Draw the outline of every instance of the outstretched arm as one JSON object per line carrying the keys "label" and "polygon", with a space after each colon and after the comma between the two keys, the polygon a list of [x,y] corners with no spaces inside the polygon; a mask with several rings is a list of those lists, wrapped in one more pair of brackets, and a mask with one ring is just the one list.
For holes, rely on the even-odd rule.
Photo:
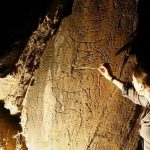
{"label": "outstretched arm", "polygon": [[104,77],[115,85],[121,90],[123,90],[124,82],[123,82],[119,80],[114,77],[110,68],[109,64],[105,64],[107,63],[103,64],[98,68],[98,70]]}
{"label": "outstretched arm", "polygon": [[128,98],[136,104],[141,105],[145,107],[147,106],[148,102],[146,98],[142,96],[139,96],[135,90],[133,86],[128,86],[125,84],[126,83],[119,80],[114,77],[110,68],[109,64],[102,64],[98,69],[101,74],[108,80],[118,87],[122,92],[122,95],[127,98]]}

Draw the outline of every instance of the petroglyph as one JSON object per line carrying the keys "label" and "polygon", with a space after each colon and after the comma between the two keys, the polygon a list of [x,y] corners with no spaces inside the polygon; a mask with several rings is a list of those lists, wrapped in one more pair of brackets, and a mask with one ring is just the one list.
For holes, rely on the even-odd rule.
{"label": "petroglyph", "polygon": [[[19,74],[19,89],[21,89],[19,97],[23,101],[22,108],[22,120],[21,124],[23,129],[23,134],[25,137],[29,150],[37,150],[41,149],[48,150],[107,150],[113,149],[120,150],[126,141],[129,141],[129,146],[123,150],[136,149],[137,139],[137,125],[131,127],[131,123],[136,111],[134,106],[123,98],[120,91],[119,91],[99,74],[97,69],[101,63],[107,62],[111,65],[114,75],[122,80],[127,80],[130,75],[135,62],[134,60],[123,65],[123,60],[126,55],[124,52],[119,55],[115,55],[118,49],[122,47],[133,31],[133,23],[136,13],[134,0],[128,0],[123,2],[119,0],[74,0],[71,14],[60,21],[59,28],[56,32],[50,30],[51,20],[47,20],[46,32],[43,40],[48,39],[47,43],[38,43],[37,39],[33,38],[21,57],[17,65]],[[22,60],[30,60],[24,64]],[[47,36],[49,31],[53,36]],[[36,42],[37,50],[34,46],[34,42]],[[133,134],[129,134],[132,127]],[[40,30],[43,34],[44,29],[40,28]],[[54,21],[58,21],[57,16]],[[122,70],[121,77],[119,76]],[[14,92],[14,95],[19,94]]]}

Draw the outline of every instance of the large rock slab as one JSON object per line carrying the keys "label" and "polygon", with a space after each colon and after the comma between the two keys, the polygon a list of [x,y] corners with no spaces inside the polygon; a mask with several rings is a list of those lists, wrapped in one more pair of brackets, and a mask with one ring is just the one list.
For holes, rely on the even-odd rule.
{"label": "large rock slab", "polygon": [[110,0],[104,1],[93,0],[95,1],[74,0],[72,13],[69,17],[64,18],[56,34],[48,40],[45,50],[41,58],[41,62],[39,68],[35,71],[34,78],[34,84],[28,88],[25,98],[23,102],[22,119],[21,123],[28,148],[31,150],[39,150],[41,149],[48,150],[123,150],[136,149],[138,137],[138,121],[139,113],[137,116],[138,109],[128,100],[122,97],[121,93],[117,88],[107,81],[95,70],[101,63],[106,62],[110,63],[113,73],[119,78],[124,81],[131,80],[130,75],[136,60],[130,57],[125,65],[124,61],[128,54],[126,50],[119,55],[115,55],[118,49],[122,47],[135,29],[136,17],[136,5],[133,1],[129,0],[121,2],[117,0],[113,1]]}

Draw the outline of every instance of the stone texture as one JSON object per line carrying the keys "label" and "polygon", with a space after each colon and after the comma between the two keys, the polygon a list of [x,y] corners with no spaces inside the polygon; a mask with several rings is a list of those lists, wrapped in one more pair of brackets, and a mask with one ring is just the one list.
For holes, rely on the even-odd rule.
{"label": "stone texture", "polygon": [[[21,111],[21,123],[23,131],[22,133],[25,137],[27,146],[29,150],[90,150],[136,150],[138,137],[138,126],[140,110],[128,100],[122,97],[121,92],[114,86],[103,78],[96,69],[101,63],[106,62],[110,63],[112,69],[117,78],[126,81],[130,80],[131,71],[136,61],[134,57],[127,60],[128,56],[128,50],[124,51],[118,55],[114,55],[128,40],[136,27],[136,5],[133,0],[119,1],[121,0],[85,0],[74,0],[73,6],[71,14],[63,19],[55,35],[49,27],[51,21],[46,22],[49,28],[45,28],[40,27],[34,37],[28,44],[21,58],[17,64],[17,69],[20,73],[15,77],[19,79],[18,89],[13,94],[13,99],[18,105]],[[54,36],[45,43],[37,38],[40,32],[46,33],[46,38],[49,32]],[[12,97],[4,101],[9,103]]]}
{"label": "stone texture", "polygon": [[131,70],[135,63],[135,58],[130,58],[124,66],[124,60],[127,55],[126,51],[121,54],[116,56],[115,54],[119,48],[121,48],[135,29],[136,7],[134,1],[127,1],[123,2],[117,1],[89,1],[75,0],[73,7],[72,13],[69,17],[64,18],[55,36],[49,39],[44,53],[41,59],[41,63],[39,68],[35,74],[35,84],[31,87],[29,89],[23,105],[22,118],[22,125],[28,148],[32,150],[38,149],[53,150],[111,150],[123,150],[136,149],[138,137],[138,120],[135,120],[140,116],[136,115],[138,111],[133,104],[122,96],[120,91],[110,83],[103,78],[94,68],[97,68],[102,62],[109,62],[115,75],[122,80],[130,80]]}
{"label": "stone texture", "polygon": [[[5,101],[5,108],[9,109],[11,114],[16,114],[21,112],[22,108],[22,102],[26,95],[26,93],[29,87],[34,81],[34,74],[35,70],[39,67],[40,59],[40,58],[43,53],[47,39],[52,36],[55,32],[57,28],[58,23],[61,21],[60,16],[64,7],[58,8],[56,8],[60,5],[57,0],[56,2],[54,2],[55,9],[45,16],[45,18],[42,23],[39,23],[39,25],[36,30],[28,40],[28,42],[21,55],[12,72],[5,77],[0,80],[0,87],[2,87],[2,89],[8,89],[3,91],[3,93],[0,98]],[[51,18],[47,15],[51,15],[52,17]],[[8,61],[9,57],[5,60],[6,61]],[[0,61],[0,66],[2,63],[2,61],[1,63]],[[14,82],[13,84],[11,83]]]}

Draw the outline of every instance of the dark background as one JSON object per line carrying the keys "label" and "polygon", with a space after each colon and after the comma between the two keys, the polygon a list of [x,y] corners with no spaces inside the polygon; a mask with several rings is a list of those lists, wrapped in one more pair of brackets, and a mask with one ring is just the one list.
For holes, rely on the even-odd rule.
{"label": "dark background", "polygon": [[45,15],[47,10],[48,10],[49,5],[48,4],[48,0],[27,0],[23,1],[17,0],[10,1],[6,0],[7,1],[3,1],[0,5],[0,37],[1,35],[0,44],[0,56],[9,51],[11,51],[11,46],[17,42],[21,42],[29,37],[32,33],[37,27],[38,23],[40,22],[40,18],[42,19]]}

